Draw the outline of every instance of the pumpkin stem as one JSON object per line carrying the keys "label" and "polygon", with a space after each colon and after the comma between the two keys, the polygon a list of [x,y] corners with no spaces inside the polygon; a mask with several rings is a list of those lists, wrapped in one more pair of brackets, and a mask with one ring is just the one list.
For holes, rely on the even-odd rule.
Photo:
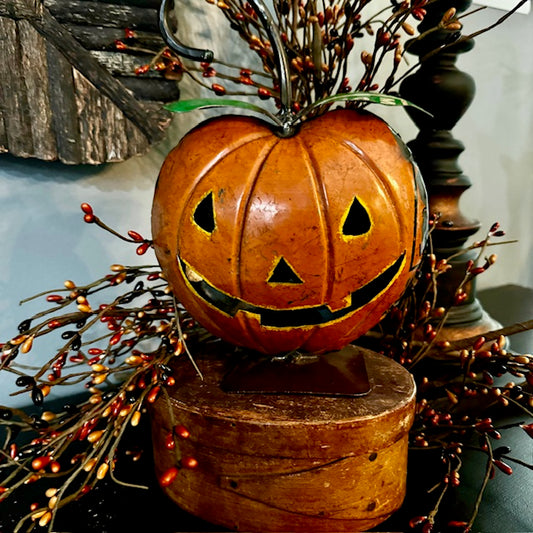
{"label": "pumpkin stem", "polygon": [[[290,79],[290,68],[288,60],[279,31],[271,14],[262,0],[248,0],[257,15],[270,41],[276,62],[280,95],[280,110],[277,116],[278,135],[282,137],[288,137],[294,134],[296,120],[291,110],[292,104],[292,97]],[[212,62],[214,55],[212,51],[195,48],[184,45],[175,37],[175,33],[170,28],[168,21],[171,9],[168,0],[162,0],[159,15],[159,24],[162,35],[169,47],[176,51],[179,55],[195,61],[206,62]]]}

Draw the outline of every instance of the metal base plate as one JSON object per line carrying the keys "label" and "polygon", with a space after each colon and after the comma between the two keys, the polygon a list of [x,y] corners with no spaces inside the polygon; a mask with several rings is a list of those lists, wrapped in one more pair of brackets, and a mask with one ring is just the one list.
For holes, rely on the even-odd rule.
{"label": "metal base plate", "polygon": [[364,358],[365,349],[349,345],[337,351],[320,354],[294,352],[286,355],[258,359],[257,353],[239,360],[236,365],[222,380],[221,387],[223,391],[232,393],[293,394],[326,395],[331,396],[360,396],[368,394],[371,390]]}

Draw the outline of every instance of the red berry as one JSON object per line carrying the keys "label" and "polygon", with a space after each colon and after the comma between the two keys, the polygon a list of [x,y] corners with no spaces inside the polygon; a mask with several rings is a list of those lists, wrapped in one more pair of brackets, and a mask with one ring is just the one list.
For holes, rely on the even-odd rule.
{"label": "red berry", "polygon": [[461,527],[463,528],[467,526],[468,524],[467,522],[463,521],[451,520],[453,521],[448,522],[448,526],[451,527]]}
{"label": "red berry", "polygon": [[159,481],[161,486],[164,487],[171,485],[177,476],[179,472],[178,468],[174,466],[168,469],[160,476]]}
{"label": "red berry", "polygon": [[190,433],[186,427],[182,425],[176,425],[174,428],[174,433],[180,437],[185,439],[189,437]]}
{"label": "red berry", "polygon": [[80,205],[82,211],[86,214],[93,214],[93,210],[89,203],[82,203],[81,206]]}
{"label": "red berry", "polygon": [[259,88],[258,90],[258,94],[259,98],[264,100],[269,99],[272,95],[272,94],[269,89],[263,88]]}
{"label": "red berry", "polygon": [[15,459],[17,457],[18,453],[18,447],[16,443],[11,443],[9,449],[9,455],[11,459]]}
{"label": "red berry", "polygon": [[151,389],[146,398],[149,403],[154,403],[159,395],[161,388],[158,384]]}
{"label": "red berry", "polygon": [[144,243],[137,247],[136,251],[137,255],[144,255],[149,248],[150,246],[150,242],[144,242]]}
{"label": "red berry", "polygon": [[486,341],[485,337],[484,336],[480,336],[474,343],[473,345],[473,349],[477,351],[478,350],[483,346]]}
{"label": "red berry", "polygon": [[503,472],[507,475],[511,475],[513,472],[512,467],[500,460],[496,459],[493,462],[496,467],[497,467]]}
{"label": "red berry", "polygon": [[175,447],[175,442],[174,437],[172,433],[168,433],[165,438],[165,447],[169,450],[173,450]]}
{"label": "red berry", "polygon": [[49,456],[45,456],[41,457],[38,457],[32,460],[32,467],[35,471],[40,470],[44,468],[50,463],[51,459]]}
{"label": "red berry", "polygon": [[74,363],[80,363],[84,361],[85,359],[82,353],[80,351],[78,354],[72,355],[69,358],[70,361]]}
{"label": "red berry", "polygon": [[212,84],[212,89],[215,93],[216,95],[221,96],[225,95],[226,94],[226,90],[225,87],[219,84],[215,83],[216,84]]}
{"label": "red berry", "polygon": [[134,72],[136,75],[140,75],[145,73],[150,69],[150,65],[148,64],[144,64],[146,65],[142,65],[135,68]]}
{"label": "red berry", "polygon": [[413,17],[418,20],[423,20],[426,14],[426,10],[421,8],[413,9],[412,14]]}
{"label": "red berry", "polygon": [[194,469],[198,466],[198,462],[195,458],[190,456],[186,456],[181,459],[181,464],[183,468],[190,469]]}
{"label": "red berry", "polygon": [[202,76],[207,78],[216,76],[216,70],[212,67],[208,67],[202,72]]}
{"label": "red berry", "polygon": [[409,522],[409,527],[414,528],[426,522],[427,520],[427,516],[416,516],[412,518],[411,518]]}
{"label": "red berry", "polygon": [[528,434],[529,437],[533,438],[533,423],[519,426]]}
{"label": "red berry", "polygon": [[469,271],[472,276],[476,276],[486,271],[484,267],[476,267]]}
{"label": "red berry", "polygon": [[254,84],[253,80],[249,77],[245,76],[240,76],[239,81],[241,83],[247,85],[254,85]]}
{"label": "red berry", "polygon": [[131,230],[128,231],[128,236],[133,240],[136,242],[142,242],[144,239],[138,232]]}
{"label": "red berry", "polygon": [[376,41],[378,45],[379,46],[383,46],[387,45],[390,41],[391,40],[391,36],[390,32],[386,31],[381,28],[380,28],[377,33]]}
{"label": "red berry", "polygon": [[109,342],[110,345],[116,345],[120,340],[122,336],[122,333],[118,332],[111,337],[111,338]]}

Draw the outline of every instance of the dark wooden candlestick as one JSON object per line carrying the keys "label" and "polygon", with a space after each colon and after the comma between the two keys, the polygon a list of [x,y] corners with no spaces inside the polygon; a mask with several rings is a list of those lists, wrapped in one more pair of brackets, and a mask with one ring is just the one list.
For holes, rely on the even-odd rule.
{"label": "dark wooden candlestick", "polygon": [[[404,79],[400,88],[401,95],[432,113],[432,118],[414,109],[408,112],[419,129],[419,135],[408,144],[421,170],[428,192],[430,214],[441,213],[432,237],[434,249],[438,258],[446,258],[462,250],[468,238],[479,230],[481,224],[462,213],[459,206],[460,197],[472,184],[458,164],[458,159],[464,148],[463,143],[452,136],[452,130],[472,102],[475,92],[475,83],[470,75],[459,70],[455,65],[458,55],[473,49],[474,40],[460,41],[460,33],[442,29],[427,34],[425,38],[413,42],[407,51],[422,58],[431,52],[447,44],[458,41],[456,45],[450,46],[424,60],[419,70]],[[492,329],[498,326],[483,310],[475,294],[475,285],[473,281],[466,287],[467,297],[462,304],[454,306],[446,324],[446,338],[460,338]],[[467,261],[475,258],[475,252],[466,252],[453,260],[453,270],[439,278],[438,295],[439,304],[447,307],[453,304],[455,291],[464,276]],[[427,15],[419,26],[420,33],[438,25],[447,10],[453,6],[461,13],[470,6],[472,0],[440,0],[428,6]]]}

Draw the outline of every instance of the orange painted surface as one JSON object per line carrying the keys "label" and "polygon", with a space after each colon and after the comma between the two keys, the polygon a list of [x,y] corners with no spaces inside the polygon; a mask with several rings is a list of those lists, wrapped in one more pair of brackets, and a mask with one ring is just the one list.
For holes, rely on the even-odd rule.
{"label": "orange painted surface", "polygon": [[403,292],[420,259],[425,227],[425,191],[407,150],[384,122],[371,114],[339,109],[303,124],[296,136],[279,139],[264,122],[250,117],[221,117],[207,121],[186,135],[164,162],[157,184],[152,210],[152,230],[157,257],[175,294],[193,316],[210,331],[232,343],[270,354],[300,349],[317,352],[338,349],[369,330]]}

